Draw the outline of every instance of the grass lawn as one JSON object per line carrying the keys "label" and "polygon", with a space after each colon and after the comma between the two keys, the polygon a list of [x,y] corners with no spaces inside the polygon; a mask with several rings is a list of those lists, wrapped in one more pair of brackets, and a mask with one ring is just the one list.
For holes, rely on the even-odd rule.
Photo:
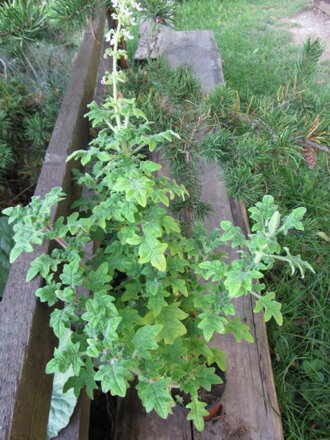
{"label": "grass lawn", "polygon": [[[307,209],[305,232],[289,234],[284,243],[295,253],[301,253],[303,258],[312,263],[316,272],[302,280],[297,277],[293,278],[280,265],[276,267],[268,281],[268,288],[275,291],[278,298],[283,304],[284,323],[282,328],[270,322],[268,329],[276,384],[283,420],[286,440],[311,440],[330,439],[328,428],[330,417],[329,366],[329,335],[330,331],[329,304],[330,267],[329,248],[329,166],[326,154],[317,154],[317,168],[309,169],[301,157],[298,148],[296,157],[260,170],[264,185],[264,192],[272,194],[283,211],[305,205]],[[238,91],[242,109],[246,109],[253,94],[256,103],[268,97],[276,102],[276,94],[280,86],[292,79],[297,61],[303,49],[293,44],[290,32],[280,20],[293,15],[311,3],[305,0],[187,0],[179,4],[176,24],[178,29],[212,29],[221,52],[225,79],[228,87]],[[330,85],[316,81],[309,89],[312,111],[330,121]],[[317,69],[316,80],[329,75],[329,63],[325,62]],[[323,143],[329,146],[329,124],[324,123]]]}

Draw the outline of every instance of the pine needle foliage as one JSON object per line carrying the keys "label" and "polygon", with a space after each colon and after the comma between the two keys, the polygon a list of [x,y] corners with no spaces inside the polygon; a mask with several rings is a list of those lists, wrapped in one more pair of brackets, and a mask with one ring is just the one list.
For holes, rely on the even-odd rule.
{"label": "pine needle foliage", "polygon": [[8,0],[0,3],[0,43],[7,43],[14,40],[18,41],[21,44],[26,41],[32,41],[40,35],[47,19],[47,9],[46,5],[39,1],[33,0]]}
{"label": "pine needle foliage", "polygon": [[143,16],[148,18],[157,23],[167,25],[174,25],[174,20],[176,5],[175,1],[171,0],[161,0],[163,1],[155,0],[142,0],[139,2],[143,11]]}
{"label": "pine needle foliage", "polygon": [[198,177],[200,165],[199,147],[208,123],[209,116],[203,100],[200,83],[189,66],[183,65],[176,69],[171,69],[167,61],[163,57],[155,61],[150,61],[145,65],[136,67],[128,71],[128,80],[123,91],[124,95],[130,97],[137,96],[137,103],[145,113],[149,120],[153,121],[153,130],[157,131],[170,128],[174,130],[180,135],[180,139],[174,139],[172,143],[167,143],[163,151],[165,158],[168,162],[174,177],[180,182],[184,183],[190,195],[183,201],[176,200],[171,204],[172,209],[183,222],[192,219],[202,220],[212,209],[209,204],[201,201],[201,184]]}
{"label": "pine needle foliage", "polygon": [[56,24],[63,26],[68,26],[72,28],[72,26],[80,26],[86,24],[86,17],[94,15],[96,6],[101,6],[106,2],[98,0],[57,0],[50,10],[50,16]]}
{"label": "pine needle foliage", "polygon": [[319,39],[313,40],[310,36],[305,43],[303,49],[303,53],[300,61],[297,63],[295,83],[297,89],[301,88],[309,83],[313,80],[318,64],[320,57],[324,51],[324,46]]}

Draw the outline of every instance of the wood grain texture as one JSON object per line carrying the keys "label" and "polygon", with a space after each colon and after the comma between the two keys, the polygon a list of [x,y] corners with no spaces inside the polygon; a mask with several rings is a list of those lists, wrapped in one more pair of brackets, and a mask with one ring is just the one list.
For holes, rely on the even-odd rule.
{"label": "wood grain texture", "polygon": [[[40,440],[45,438],[51,394],[52,377],[44,373],[46,364],[52,355],[55,340],[49,327],[49,308],[37,300],[34,294],[35,290],[42,285],[41,278],[36,278],[29,283],[25,283],[25,274],[32,261],[41,254],[49,251],[50,247],[49,242],[36,248],[33,253],[22,255],[11,268],[3,300],[0,306],[0,357],[1,361],[0,396],[0,440]],[[103,13],[93,25],[98,39],[96,40],[91,32],[86,33],[73,67],[73,72],[63,100],[37,185],[35,194],[43,196],[55,186],[62,186],[69,198],[57,207],[52,214],[53,219],[68,212],[73,199],[78,195],[78,189],[72,184],[71,170],[75,163],[65,163],[68,154],[79,148],[83,148],[87,145],[89,133],[88,121],[83,117],[93,96],[105,17]]]}
{"label": "wood grain texture", "polygon": [[176,439],[185,440],[192,440],[191,424],[179,409],[175,408],[172,415],[165,420],[159,417],[154,411],[147,413],[142,405],[140,400],[135,390],[134,385],[129,389],[125,398],[118,398],[118,404],[115,440],[166,440],[172,440]]}
{"label": "wood grain texture", "polygon": [[150,58],[156,58],[160,55],[165,56],[173,69],[185,63],[190,65],[201,82],[202,88],[205,93],[212,91],[218,84],[224,84],[224,79],[221,58],[212,31],[208,30],[176,31],[164,26],[155,29],[154,34],[150,28],[150,22],[146,21],[142,23],[139,32],[139,43],[134,58],[135,60],[139,61],[147,59],[150,51]]}
{"label": "wood grain texture", "polygon": [[[189,438],[203,440],[283,440],[283,435],[271,365],[266,330],[262,314],[253,315],[253,302],[250,296],[236,299],[235,304],[238,316],[249,326],[254,337],[255,343],[237,343],[232,335],[219,335],[211,342],[227,353],[227,383],[223,401],[222,415],[206,423],[205,431],[199,433],[176,414],[165,423],[155,414],[146,415],[133,390],[121,401],[118,420],[117,440],[144,439],[182,439]],[[201,79],[204,92],[212,91],[216,84],[223,82],[221,60],[212,33],[208,31],[198,31],[180,32],[162,30],[154,49],[154,54],[165,54],[174,68],[183,62],[188,62],[193,66],[202,65],[203,73],[193,67]],[[202,183],[202,200],[208,201],[215,209],[205,222],[205,227],[209,230],[218,226],[221,220],[230,220],[241,226],[247,235],[249,231],[248,220],[243,206],[237,202],[229,200],[224,182],[221,177],[222,171],[216,166],[210,166],[201,162],[199,177]],[[163,163],[167,174],[169,169],[158,151],[154,157],[156,161]],[[146,39],[137,51],[137,58],[142,57]],[[229,259],[235,258],[234,250],[226,248]],[[179,430],[172,437],[168,437],[174,428]]]}

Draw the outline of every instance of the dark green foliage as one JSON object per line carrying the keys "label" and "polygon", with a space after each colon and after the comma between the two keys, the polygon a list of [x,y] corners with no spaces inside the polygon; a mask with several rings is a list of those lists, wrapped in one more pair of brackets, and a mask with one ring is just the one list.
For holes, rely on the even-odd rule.
{"label": "dark green foliage", "polygon": [[324,53],[324,47],[319,39],[313,40],[309,37],[304,45],[303,52],[301,59],[297,64],[297,71],[295,81],[295,85],[297,89],[301,88],[308,83],[314,79],[315,72],[317,68],[320,56]]}
{"label": "dark green foliage", "polygon": [[143,10],[143,15],[148,18],[155,22],[160,24],[164,24],[168,25],[173,24],[176,4],[174,0],[142,0],[139,2]]}
{"label": "dark green foliage", "polygon": [[93,16],[96,5],[101,6],[103,2],[100,0],[57,0],[52,7],[50,11],[50,16],[58,26],[68,26],[72,28],[73,24],[80,26],[86,24],[86,17]]}
{"label": "dark green foliage", "polygon": [[39,1],[33,0],[6,0],[0,4],[0,43],[7,43],[15,40],[21,44],[25,41],[30,41],[39,36],[47,18],[47,10],[46,5]]}

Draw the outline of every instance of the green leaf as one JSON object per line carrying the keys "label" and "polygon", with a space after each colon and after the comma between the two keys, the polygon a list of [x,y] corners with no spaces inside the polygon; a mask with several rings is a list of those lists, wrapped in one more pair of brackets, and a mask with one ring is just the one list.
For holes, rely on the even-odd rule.
{"label": "green leaf", "polygon": [[61,309],[56,309],[51,313],[50,322],[50,326],[52,327],[55,334],[58,338],[61,338],[66,330],[66,329],[70,328],[70,324],[71,320],[75,315],[74,314],[74,305],[68,305]]}
{"label": "green leaf", "polygon": [[63,266],[63,270],[61,276],[60,274],[60,279],[61,279],[63,283],[69,285],[73,287],[82,285],[83,280],[82,276],[84,272],[82,268],[80,266],[80,262],[77,260]]}
{"label": "green leaf", "polygon": [[179,321],[183,320],[189,315],[179,308],[180,304],[178,301],[177,303],[173,303],[162,308],[159,314],[155,319],[155,323],[160,324],[164,327],[163,328],[157,337],[157,340],[164,339],[165,344],[172,344],[177,337],[183,335],[187,333],[187,328]]}
{"label": "green leaf", "polygon": [[151,173],[159,170],[162,168],[160,164],[146,160],[145,161],[141,161],[140,165],[140,169],[149,177],[151,176]]}
{"label": "green leaf", "polygon": [[162,243],[155,238],[151,237],[144,237],[144,241],[142,243],[139,247],[139,263],[142,264],[149,262],[160,271],[165,271],[167,266],[166,261],[164,254],[166,250],[168,245],[166,243]]}
{"label": "green leaf", "polygon": [[268,223],[268,228],[271,235],[275,235],[275,234],[278,229],[280,223],[280,219],[281,217],[279,212],[277,211],[275,211]]}
{"label": "green leaf", "polygon": [[135,201],[143,207],[146,207],[147,201],[147,196],[152,193],[154,184],[153,181],[145,177],[138,178],[133,176],[133,177],[129,179],[125,177],[119,177],[112,189],[115,191],[125,192],[125,196],[127,201]]}
{"label": "green leaf", "polygon": [[118,335],[116,331],[118,327],[122,320],[122,317],[111,317],[113,318],[109,318],[104,333],[105,338],[105,342],[109,342],[110,343],[118,338]]}
{"label": "green leaf", "polygon": [[215,368],[209,368],[204,365],[199,365],[201,366],[198,366],[194,374],[194,378],[195,382],[197,388],[201,387],[208,391],[210,391],[213,384],[220,384],[223,382],[221,378],[216,374],[215,373]]}
{"label": "green leaf", "polygon": [[250,332],[250,330],[248,326],[242,323],[238,317],[234,317],[231,321],[229,321],[225,328],[225,334],[229,333],[233,334],[237,342],[239,342],[243,339],[244,339],[249,342],[253,343],[254,339]]}
{"label": "green leaf", "polygon": [[296,269],[300,269],[301,277],[304,278],[305,270],[306,268],[314,273],[316,273],[315,272],[312,266],[307,262],[303,260],[299,254],[297,255],[291,255],[290,250],[286,247],[284,247],[284,251],[285,250],[287,255],[285,256],[276,256],[277,259],[288,262],[291,268],[291,274],[293,275]]}
{"label": "green leaf", "polygon": [[185,407],[191,410],[190,411],[187,416],[187,420],[192,420],[194,423],[195,428],[199,431],[203,431],[204,427],[204,419],[203,417],[208,415],[209,414],[207,410],[205,408],[207,404],[205,402],[199,401],[197,397],[193,395],[192,401]]}
{"label": "green leaf", "polygon": [[139,357],[147,359],[151,359],[151,355],[148,350],[154,350],[158,348],[158,344],[153,340],[159,333],[164,326],[157,324],[155,325],[147,325],[138,329],[133,338],[133,342],[135,349],[138,353]]}
{"label": "green leaf", "polygon": [[93,400],[93,391],[98,388],[98,387],[94,379],[95,372],[94,369],[93,364],[91,359],[87,357],[86,360],[86,365],[80,369],[79,375],[70,377],[66,382],[63,389],[64,393],[68,390],[73,388],[74,393],[76,397],[79,397],[80,391],[83,387],[86,387],[86,392],[89,397]]}
{"label": "green leaf", "polygon": [[58,300],[56,293],[56,292],[59,288],[61,286],[60,284],[50,283],[50,284],[36,290],[35,295],[40,298],[41,303],[42,302],[47,302],[50,307],[54,305]]}
{"label": "green leaf", "polygon": [[163,282],[157,279],[153,279],[155,280],[148,280],[146,283],[146,292],[148,296],[151,296],[159,294],[157,293],[163,291]]}
{"label": "green leaf", "polygon": [[78,376],[80,372],[80,368],[84,365],[84,363],[81,358],[82,354],[80,351],[79,343],[72,343],[70,339],[63,348],[59,349],[55,348],[54,358],[47,363],[46,368],[46,373],[49,374],[54,373],[57,371],[64,373],[71,367],[72,367],[74,375]]}
{"label": "green leaf", "polygon": [[161,227],[157,221],[148,221],[143,224],[142,229],[145,235],[148,236],[157,238],[161,236],[162,235],[162,231]]}
{"label": "green leaf", "polygon": [[281,304],[273,299],[275,298],[275,292],[269,292],[265,295],[264,295],[257,300],[255,305],[254,312],[256,313],[260,312],[263,308],[265,309],[264,318],[265,322],[268,322],[273,316],[279,326],[283,324],[283,317],[281,311]]}
{"label": "green leaf", "polygon": [[162,216],[160,220],[161,225],[164,227],[166,232],[169,233],[171,232],[180,233],[180,227],[177,221],[173,218],[169,216]]}
{"label": "green leaf", "polygon": [[212,354],[212,358],[208,358],[208,363],[209,365],[213,363],[213,362],[217,363],[218,367],[223,371],[226,371],[227,366],[226,361],[226,353],[218,349],[220,348],[217,347],[213,347],[211,348]]}
{"label": "green leaf", "polygon": [[126,390],[128,386],[128,380],[134,379],[128,368],[128,362],[122,358],[117,360],[113,359],[112,363],[104,365],[105,364],[100,365],[98,372],[95,375],[95,380],[101,381],[101,387],[103,392],[105,393],[109,391],[113,396],[117,395],[123,397],[126,395]]}
{"label": "green leaf", "polygon": [[84,283],[84,287],[94,292],[99,291],[106,291],[113,288],[108,284],[112,279],[112,277],[109,273],[109,266],[107,262],[103,262],[97,269],[96,271],[92,270],[88,270],[88,279]]}
{"label": "green leaf", "polygon": [[265,225],[269,221],[277,209],[277,207],[274,203],[274,198],[269,195],[265,195],[261,202],[257,202],[255,206],[248,209],[251,219],[255,221],[252,227],[252,231],[263,230]]}
{"label": "green leaf", "polygon": [[[65,373],[55,372],[54,376],[52,392],[47,431],[47,440],[57,436],[60,430],[67,426],[76,405],[78,394],[77,395],[71,390],[65,389],[65,385],[68,379],[73,373],[72,368],[69,368]],[[60,347],[66,344],[72,332],[68,329],[60,342]]]}
{"label": "green leaf", "polygon": [[167,306],[167,302],[166,302],[162,293],[160,292],[155,295],[151,296],[148,301],[148,307],[152,312],[155,317],[157,317],[161,311],[163,307]]}
{"label": "green leaf", "polygon": [[149,412],[154,409],[161,418],[166,419],[171,412],[171,407],[174,406],[174,402],[169,391],[168,386],[171,379],[160,379],[156,381],[148,383],[140,380],[136,388],[144,406],[147,412]]}
{"label": "green leaf", "polygon": [[[208,279],[212,277],[212,281],[219,281],[223,279],[227,266],[224,262],[215,260],[216,261],[204,261],[199,264],[198,268],[203,270],[201,272],[203,275],[204,279],[208,280]],[[199,269],[197,273],[200,273]]]}
{"label": "green leaf", "polygon": [[220,333],[224,333],[225,327],[226,322],[227,324],[227,318],[210,311],[211,312],[205,312],[199,315],[199,318],[202,318],[201,322],[198,323],[197,327],[203,330],[204,337],[208,342],[212,337],[214,332]]}
{"label": "green leaf", "polygon": [[294,209],[288,216],[284,217],[282,226],[284,235],[287,235],[288,231],[293,228],[297,229],[298,230],[304,230],[303,224],[300,220],[302,219],[306,212],[306,208],[302,207],[301,207]]}
{"label": "green leaf", "polygon": [[182,293],[186,298],[188,295],[188,291],[186,286],[186,282],[184,279],[174,278],[172,279],[171,280],[171,284],[173,291],[174,295],[179,295],[177,294]]}

